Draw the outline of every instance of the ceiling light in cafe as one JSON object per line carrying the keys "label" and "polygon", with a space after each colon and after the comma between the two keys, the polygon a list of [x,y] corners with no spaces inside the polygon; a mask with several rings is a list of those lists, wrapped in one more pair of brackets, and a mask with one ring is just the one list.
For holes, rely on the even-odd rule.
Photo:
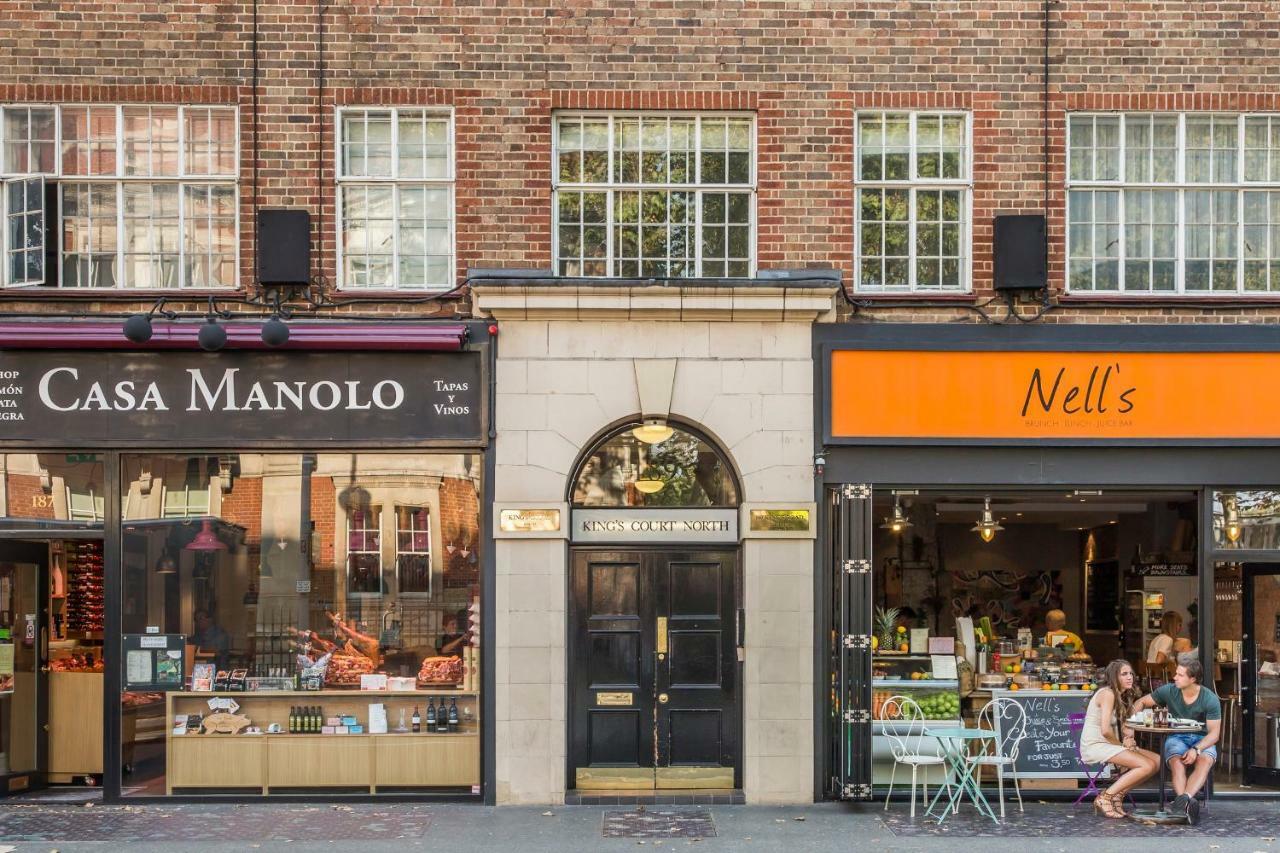
{"label": "ceiling light in cafe", "polygon": [[970,531],[978,533],[984,542],[991,542],[994,538],[996,533],[1004,529],[994,518],[992,513],[990,500],[987,496],[984,500],[984,508],[980,519],[977,523]]}
{"label": "ceiling light in cafe", "polygon": [[892,515],[884,519],[884,523],[879,526],[883,529],[887,529],[895,533],[900,533],[907,528],[913,526],[911,521],[906,516],[901,505],[899,496],[895,495],[893,510]]}

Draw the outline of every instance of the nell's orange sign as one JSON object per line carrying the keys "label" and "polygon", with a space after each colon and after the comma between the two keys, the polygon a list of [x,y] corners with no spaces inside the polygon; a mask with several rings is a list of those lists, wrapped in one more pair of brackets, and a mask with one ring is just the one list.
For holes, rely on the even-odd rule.
{"label": "nell's orange sign", "polygon": [[1123,439],[1280,439],[1280,353],[1150,353],[895,351],[834,351],[831,368],[831,433],[833,438]]}

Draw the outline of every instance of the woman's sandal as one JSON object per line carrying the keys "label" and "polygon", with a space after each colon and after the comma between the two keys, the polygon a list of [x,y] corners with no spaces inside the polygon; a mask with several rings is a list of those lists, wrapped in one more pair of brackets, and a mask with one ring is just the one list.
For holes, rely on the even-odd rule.
{"label": "woman's sandal", "polygon": [[1095,811],[1109,819],[1122,819],[1128,817],[1121,807],[1117,807],[1115,798],[1111,795],[1101,791],[1096,797],[1094,803]]}

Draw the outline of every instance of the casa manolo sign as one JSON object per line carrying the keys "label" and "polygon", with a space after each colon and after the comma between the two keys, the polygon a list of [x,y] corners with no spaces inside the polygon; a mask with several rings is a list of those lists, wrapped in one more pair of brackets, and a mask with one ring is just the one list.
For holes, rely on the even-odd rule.
{"label": "casa manolo sign", "polygon": [[738,539],[738,511],[734,509],[684,509],[646,508],[640,509],[608,508],[604,509],[575,509],[572,514],[572,540],[576,542],[681,543],[689,544],[712,543],[736,543]]}

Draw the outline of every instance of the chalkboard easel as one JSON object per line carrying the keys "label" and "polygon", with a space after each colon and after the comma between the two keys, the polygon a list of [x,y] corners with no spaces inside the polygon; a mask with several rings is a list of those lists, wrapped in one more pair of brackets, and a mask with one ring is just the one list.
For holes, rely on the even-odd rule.
{"label": "chalkboard easel", "polygon": [[1082,692],[1056,692],[1028,690],[1024,691],[993,691],[993,695],[1015,700],[1021,704],[1027,716],[1026,735],[1021,742],[1014,769],[1018,778],[1086,778],[1087,768],[1079,761],[1077,747],[1079,734],[1071,730],[1069,715],[1084,713],[1093,694]]}

